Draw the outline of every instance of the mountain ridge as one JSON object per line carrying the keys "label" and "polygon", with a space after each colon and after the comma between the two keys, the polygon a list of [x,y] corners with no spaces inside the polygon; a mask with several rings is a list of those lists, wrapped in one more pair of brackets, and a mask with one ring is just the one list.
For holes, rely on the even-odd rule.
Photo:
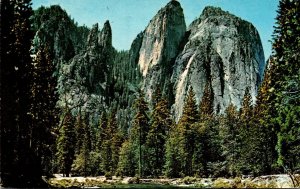
{"label": "mountain ridge", "polygon": [[[221,114],[231,102],[239,108],[246,87],[250,87],[251,94],[254,100],[263,75],[264,63],[263,51],[258,32],[252,24],[239,18],[220,8],[211,6],[205,7],[199,18],[195,20],[186,28],[183,11],[179,1],[170,1],[166,6],[161,8],[149,22],[144,31],[140,33],[132,43],[129,51],[124,51],[122,61],[116,64],[119,54],[112,46],[112,34],[109,21],[105,22],[100,32],[95,24],[86,37],[86,42],[82,46],[81,53],[75,49],[74,58],[69,59],[58,55],[54,60],[64,60],[61,67],[72,64],[74,70],[86,70],[85,74],[81,75],[77,80],[83,79],[90,84],[88,95],[95,90],[101,100],[102,107],[116,106],[122,113],[120,101],[127,101],[130,95],[134,95],[133,86],[144,91],[147,100],[151,107],[153,92],[159,88],[167,99],[176,121],[180,118],[186,95],[192,85],[195,91],[197,104],[200,103],[208,77],[214,91],[214,111]],[[236,82],[231,81],[234,74],[225,71],[229,69],[241,71],[242,67],[238,67],[241,62],[245,63],[243,68],[249,71],[243,71],[249,75],[250,79],[241,77],[238,81],[243,85],[235,89]],[[103,46],[102,50],[95,51],[90,48],[91,44]],[[84,57],[83,52],[90,51],[91,56],[88,60],[77,57]],[[63,52],[65,48],[55,45],[56,50]],[[98,57],[95,63],[89,62],[91,57]],[[125,106],[131,107],[132,100],[129,100]],[[102,77],[101,81],[91,81],[95,78]],[[98,72],[95,72],[94,66],[99,67]],[[121,69],[129,73],[121,73]],[[73,45],[76,40],[71,40]],[[53,41],[57,43],[55,37]],[[230,52],[226,52],[231,48]]]}

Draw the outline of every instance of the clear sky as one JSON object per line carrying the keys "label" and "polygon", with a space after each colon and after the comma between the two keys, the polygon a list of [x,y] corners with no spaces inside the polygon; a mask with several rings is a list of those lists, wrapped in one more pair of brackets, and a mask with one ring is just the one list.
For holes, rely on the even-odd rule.
{"label": "clear sky", "polygon": [[[32,0],[33,5],[32,6],[34,10],[41,6],[59,5],[66,10],[69,15],[80,25],[85,25],[89,27],[98,22],[101,28],[106,19],[110,21],[112,27],[113,37],[113,46],[119,50],[128,50],[132,42],[138,33],[144,30],[153,16],[157,13],[159,9],[165,6],[170,0]],[[267,59],[271,53],[271,44],[270,42],[275,22],[276,12],[279,0],[179,0],[183,8],[187,27],[195,18],[199,17],[204,7],[209,5],[213,6],[217,6],[243,19],[251,22],[257,29],[259,31],[265,53],[265,58]]]}

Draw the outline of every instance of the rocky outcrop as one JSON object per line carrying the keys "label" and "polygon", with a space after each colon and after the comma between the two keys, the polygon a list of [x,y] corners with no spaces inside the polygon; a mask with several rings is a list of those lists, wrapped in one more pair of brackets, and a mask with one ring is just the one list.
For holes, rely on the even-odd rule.
{"label": "rocky outcrop", "polygon": [[106,21],[102,30],[100,32],[96,23],[92,28],[88,36],[86,49],[80,53],[70,60],[70,62],[68,66],[72,77],[76,80],[82,82],[89,92],[90,93],[100,94],[104,94],[106,88],[107,78],[108,73],[111,59],[112,45],[112,34],[110,25],[108,21]]}
{"label": "rocky outcrop", "polygon": [[222,113],[230,103],[240,108],[246,87],[249,87],[251,95],[254,100],[257,93],[258,87],[262,79],[265,63],[263,49],[258,32],[252,24],[218,8],[210,7],[206,7],[200,17],[193,22],[188,29],[189,37],[187,42],[184,47],[183,51],[177,56],[175,63],[171,80],[174,85],[173,91],[175,98],[175,102],[173,106],[173,110],[176,120],[180,118],[188,91],[192,86],[195,93],[196,99],[199,104],[203,95],[205,84],[210,81],[214,95],[214,109],[216,113]]}
{"label": "rocky outcrop", "polygon": [[157,86],[164,88],[169,79],[173,64],[178,52],[179,47],[186,30],[186,27],[184,18],[183,11],[179,2],[175,1],[171,1],[163,8],[158,12],[150,22],[143,33],[142,43],[139,52],[138,63],[140,71],[143,77],[143,89],[147,97],[150,101],[152,95]]}
{"label": "rocky outcrop", "polygon": [[38,51],[39,47],[43,45],[47,45],[52,56],[54,63],[61,63],[63,59],[63,61],[68,61],[85,48],[87,36],[90,30],[86,27],[77,27],[75,23],[61,7],[57,5],[53,5],[49,8],[41,7],[37,10],[36,10],[32,18],[33,24],[33,29],[35,32],[35,34],[31,51],[34,55]]}

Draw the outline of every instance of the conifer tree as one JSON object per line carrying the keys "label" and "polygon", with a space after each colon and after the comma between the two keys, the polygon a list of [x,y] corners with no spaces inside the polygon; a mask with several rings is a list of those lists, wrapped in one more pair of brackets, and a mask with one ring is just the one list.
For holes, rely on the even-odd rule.
{"label": "conifer tree", "polygon": [[91,143],[91,129],[89,123],[88,117],[87,115],[84,119],[83,124],[83,142],[81,150],[81,152],[83,160],[83,170],[84,176],[86,176],[90,175],[90,161]]}
{"label": "conifer tree", "polygon": [[240,170],[241,173],[246,174],[259,175],[268,173],[270,170],[271,162],[269,158],[269,153],[271,152],[270,145],[270,137],[268,137],[268,131],[266,126],[262,125],[258,122],[253,115],[253,110],[251,104],[252,99],[250,94],[248,88],[246,88],[244,96],[241,110],[240,121],[240,127],[239,131],[241,140],[241,148],[240,152],[241,156],[239,160]]}
{"label": "conifer tree", "polygon": [[75,154],[78,155],[79,155],[83,144],[83,136],[82,136],[84,132],[83,121],[83,119],[81,113],[79,113],[76,118],[75,125],[75,131],[76,139]]}
{"label": "conifer tree", "polygon": [[[166,175],[171,177],[178,176],[188,176],[192,175],[193,168],[192,165],[192,160],[193,154],[195,150],[195,137],[196,133],[192,125],[199,121],[199,115],[196,104],[195,95],[192,87],[191,87],[185,103],[182,116],[179,121],[175,128],[172,130],[166,146],[166,163],[165,167],[166,171]],[[178,163],[179,159],[182,162]],[[176,151],[172,150],[176,148]],[[175,167],[172,166],[179,166]]]}
{"label": "conifer tree", "polygon": [[165,168],[165,172],[164,174],[168,177],[174,178],[183,177],[184,175],[184,168],[183,159],[186,155],[185,149],[184,142],[185,139],[181,129],[175,125],[171,127],[166,144],[165,163],[164,170]]}
{"label": "conifer tree", "polygon": [[162,174],[163,167],[165,163],[164,157],[165,153],[165,144],[168,132],[170,128],[171,124],[171,117],[170,113],[168,109],[168,102],[162,96],[159,88],[155,91],[154,103],[154,109],[152,113],[151,120],[151,124],[147,135],[146,146],[146,156],[148,157],[148,161],[144,163],[147,165],[145,167],[147,174],[158,177]]}
{"label": "conifer tree", "polygon": [[116,175],[127,176],[135,176],[136,171],[138,168],[138,164],[135,162],[139,161],[137,157],[136,159],[135,148],[139,146],[134,145],[133,141],[132,141],[129,139],[128,139],[124,141],[120,150],[118,165],[117,171]]}
{"label": "conifer tree", "polygon": [[117,169],[119,159],[119,155],[120,149],[122,145],[123,139],[122,135],[118,127],[116,117],[116,110],[112,110],[111,116],[110,117],[108,121],[108,126],[110,130],[111,153],[111,166],[110,170],[111,174],[115,174]]}
{"label": "conifer tree", "polygon": [[200,110],[199,108],[200,114],[200,119],[203,120],[204,120],[211,117],[213,114],[214,109],[213,108],[213,104],[214,96],[212,88],[211,83],[212,82],[208,81],[205,86],[204,94],[203,95],[200,105]]}
{"label": "conifer tree", "polygon": [[[77,142],[78,145],[78,140],[80,140],[81,146],[76,146],[76,148],[78,152],[76,154],[76,158],[72,166],[72,172],[76,173],[77,174],[85,176],[89,176],[92,175],[93,166],[95,166],[90,163],[92,163],[91,156],[92,149],[91,132],[91,127],[89,123],[89,116],[84,114],[83,118],[80,118],[80,114],[77,118],[77,121],[79,121],[80,125],[75,125],[81,128],[80,129],[76,128],[76,132],[80,131],[81,133],[76,133],[77,138]],[[76,144],[76,143],[74,140],[75,144]]]}
{"label": "conifer tree", "polygon": [[252,107],[251,102],[252,104],[252,98],[249,91],[249,88],[247,87],[244,94],[243,103],[242,101],[241,115],[240,117],[243,122],[245,122],[249,121],[252,115]]}
{"label": "conifer tree", "polygon": [[71,114],[69,110],[65,110],[65,117],[64,122],[59,132],[59,136],[57,139],[57,153],[56,155],[60,171],[62,171],[64,175],[68,177],[71,170],[71,167],[74,159],[75,149],[74,144],[75,146],[75,134],[74,130],[73,119]]}
{"label": "conifer tree", "polygon": [[300,57],[299,51],[300,47],[300,31],[299,24],[300,16],[299,18],[300,5],[297,0],[280,0],[279,5],[278,14],[276,18],[276,24],[274,32],[273,45],[273,51],[274,61],[270,68],[274,70],[274,84],[272,87],[276,96],[274,106],[276,109],[276,115],[273,119],[275,124],[278,125],[279,129],[277,144],[276,148],[278,155],[278,160],[277,162],[280,166],[294,170],[299,169],[300,165],[299,142],[300,141],[299,134],[300,101],[299,88],[299,79],[300,73],[299,69],[300,65],[299,61]]}
{"label": "conifer tree", "polygon": [[[253,140],[253,145],[258,146],[265,146],[265,150],[263,150],[264,156],[258,153],[257,156],[252,156],[255,162],[255,158],[266,157],[268,164],[264,167],[265,173],[271,173],[271,166],[276,165],[277,154],[276,153],[275,148],[277,141],[277,136],[278,128],[274,124],[272,118],[276,115],[274,106],[275,96],[272,86],[274,84],[274,80],[272,79],[274,74],[274,70],[273,70],[268,67],[265,72],[264,80],[261,85],[258,94],[255,107],[254,106],[253,120],[252,118],[253,123],[251,125],[249,133],[249,139]],[[270,59],[270,62],[274,60]]]}
{"label": "conifer tree", "polygon": [[144,151],[146,139],[147,134],[149,130],[148,103],[145,101],[143,92],[140,92],[139,97],[136,101],[134,105],[136,110],[136,113],[133,119],[133,124],[131,130],[130,137],[133,142],[138,147],[136,150],[136,155],[138,158],[138,174],[140,177],[144,175],[144,169],[143,171],[144,166],[144,162],[142,161],[146,160],[146,155],[145,157]]}
{"label": "conifer tree", "polygon": [[32,121],[32,130],[30,134],[31,140],[31,145],[35,146],[36,150],[36,154],[41,158],[42,162],[42,166],[44,170],[44,174],[49,174],[51,170],[51,158],[54,151],[53,147],[55,147],[55,138],[51,135],[51,131],[57,126],[59,121],[58,116],[59,111],[56,107],[56,103],[58,99],[55,88],[57,84],[56,79],[53,75],[54,71],[54,67],[50,53],[47,45],[40,47],[37,53],[36,58],[33,69],[33,76],[31,84],[31,99],[32,103],[30,109],[30,113]]}
{"label": "conifer tree", "polygon": [[1,119],[1,181],[3,185],[18,186],[36,186],[40,183],[40,179],[42,174],[41,164],[41,160],[37,154],[35,146],[31,145],[30,134],[32,130],[31,126],[31,116],[29,116],[30,108],[30,85],[32,77],[32,61],[29,52],[33,35],[30,28],[31,24],[29,19],[32,14],[31,4],[31,0],[14,0],[16,1],[3,0],[1,3],[1,59],[6,61],[1,61]]}
{"label": "conifer tree", "polygon": [[210,170],[212,175],[215,172],[213,167],[216,161],[220,160],[220,151],[219,140],[217,130],[215,116],[213,110],[214,97],[211,84],[209,80],[206,84],[203,96],[200,105],[200,121],[193,125],[193,129],[196,134],[195,138],[195,142],[196,146],[193,155],[193,161],[192,159],[193,167],[193,175],[200,176],[207,176]]}
{"label": "conifer tree", "polygon": [[108,175],[116,174],[119,158],[119,154],[122,143],[122,135],[118,127],[116,117],[116,110],[112,110],[107,120],[106,118],[106,114],[104,112],[102,115],[99,132],[99,136],[98,140],[99,144],[99,149],[98,149],[101,156],[101,161],[100,165],[101,169],[102,172]]}
{"label": "conifer tree", "polygon": [[240,144],[241,146],[239,131],[239,126],[238,128],[239,120],[237,109],[233,104],[231,104],[226,108],[225,112],[225,116],[222,117],[220,122],[220,130],[222,154],[225,160],[226,172],[232,176],[235,176],[241,173],[240,172],[238,161],[240,158]]}

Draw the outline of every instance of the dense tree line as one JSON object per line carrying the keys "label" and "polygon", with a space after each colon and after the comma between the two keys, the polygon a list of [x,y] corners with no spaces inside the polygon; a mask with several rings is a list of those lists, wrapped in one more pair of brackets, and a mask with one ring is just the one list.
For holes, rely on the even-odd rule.
{"label": "dense tree line", "polygon": [[[269,60],[255,103],[246,87],[241,108],[229,105],[223,114],[218,115],[213,111],[214,103],[212,85],[209,77],[201,100],[197,105],[193,88],[189,87],[182,116],[176,124],[171,114],[167,94],[163,95],[159,86],[153,95],[153,101],[150,106],[145,99],[143,91],[139,89],[140,76],[135,60],[131,60],[130,52],[117,52],[113,50],[110,68],[109,98],[107,106],[96,106],[97,102],[86,104],[84,100],[92,96],[84,96],[77,101],[66,95],[62,105],[57,106],[58,97],[57,88],[72,85],[64,82],[63,78],[58,78],[59,71],[56,59],[60,52],[53,53],[52,44],[37,45],[34,51],[36,56],[32,59],[30,55],[34,28],[41,26],[43,21],[52,14],[42,7],[37,13],[36,21],[29,19],[32,15],[30,0],[2,1],[1,2],[1,179],[4,185],[35,186],[40,184],[41,176],[59,172],[67,175],[105,175],[109,178],[113,175],[149,177],[157,177],[162,176],[173,177],[196,176],[200,177],[237,176],[245,174],[257,175],[299,171],[300,167],[300,86],[300,65],[299,61],[300,37],[299,19],[300,3],[295,0],[280,0],[273,40],[273,53]],[[84,32],[78,41],[74,36],[67,40],[65,48],[71,50],[61,56],[65,62],[83,47],[80,44],[86,34],[87,28],[80,28]],[[59,7],[52,7],[58,18],[67,16],[61,15]],[[71,26],[77,25],[70,21]]]}
{"label": "dense tree line", "polygon": [[30,0],[19,0],[13,1],[5,0],[1,2],[1,180],[4,185],[26,186],[41,185],[41,176],[49,174],[51,171],[49,165],[53,140],[51,132],[52,126],[56,124],[55,120],[57,115],[55,108],[55,104],[57,100],[54,93],[55,82],[52,78],[53,70],[51,57],[49,56],[47,48],[43,47],[39,48],[36,60],[34,62],[30,56],[31,42],[33,38],[33,34],[30,18],[33,13],[31,6]]}

